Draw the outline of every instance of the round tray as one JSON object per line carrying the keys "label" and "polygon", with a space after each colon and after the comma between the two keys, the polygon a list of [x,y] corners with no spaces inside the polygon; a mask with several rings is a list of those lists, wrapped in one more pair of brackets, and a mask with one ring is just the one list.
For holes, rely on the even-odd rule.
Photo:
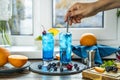
{"label": "round tray", "polygon": [[4,74],[5,72],[5,74],[9,73],[20,72],[24,70],[25,68],[29,67],[31,63],[28,61],[24,66],[20,68],[16,68],[14,67],[9,63],[6,64],[2,67],[0,67],[0,74]]}
{"label": "round tray", "polygon": [[[81,63],[72,61],[71,63],[72,65],[77,64],[78,64],[79,68],[79,70],[77,70],[73,67],[72,66],[72,70],[70,70],[64,69],[61,73],[60,69],[60,66],[56,66],[58,67],[57,71],[52,70],[54,69],[48,70],[47,71],[47,66],[42,66],[41,70],[40,68],[39,70],[38,65],[42,65],[43,64],[42,61],[40,62],[36,62],[31,64],[30,66],[30,70],[37,73],[48,75],[65,75],[78,73],[83,72],[81,71],[87,68],[87,66]],[[51,62],[57,63],[60,61],[53,61]]]}

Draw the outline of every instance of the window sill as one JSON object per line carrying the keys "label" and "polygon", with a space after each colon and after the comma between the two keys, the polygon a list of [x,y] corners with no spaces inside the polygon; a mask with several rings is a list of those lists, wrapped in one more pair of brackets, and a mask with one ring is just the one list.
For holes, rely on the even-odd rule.
{"label": "window sill", "polygon": [[[41,49],[39,50],[34,46],[13,46],[7,49],[10,50],[11,54],[15,54],[24,55],[28,57],[30,59],[41,59],[42,57],[42,53]],[[55,52],[58,52],[59,48],[58,50],[58,47],[55,47]]]}
{"label": "window sill", "polygon": [[[37,49],[35,46],[13,46],[7,49],[10,50],[11,54],[15,54],[24,55],[28,57],[30,59],[42,59],[42,51]],[[115,59],[115,54],[113,54],[112,55],[102,58],[104,59]],[[54,51],[55,50],[54,52],[57,53],[59,52],[59,47],[55,47]],[[80,58],[75,55],[74,59],[75,58]]]}

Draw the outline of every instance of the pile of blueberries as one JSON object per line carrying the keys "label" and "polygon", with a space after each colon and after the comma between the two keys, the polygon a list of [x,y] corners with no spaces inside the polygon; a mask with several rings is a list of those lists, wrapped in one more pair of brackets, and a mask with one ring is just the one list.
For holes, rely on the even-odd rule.
{"label": "pile of blueberries", "polygon": [[109,72],[111,71],[116,73],[118,70],[119,69],[115,66],[109,66],[105,67],[105,69],[108,73]]}
{"label": "pile of blueberries", "polygon": [[[63,67],[60,67],[60,63],[58,61],[57,63],[53,62],[54,63],[49,63],[47,67],[46,66],[47,70],[48,71],[53,70],[54,71],[58,71],[58,67],[61,73],[62,72],[65,70],[72,71],[73,69],[77,71],[81,70],[80,69],[80,68],[77,63],[73,64],[68,64]],[[42,69],[42,65],[40,63],[38,66],[38,69]]]}

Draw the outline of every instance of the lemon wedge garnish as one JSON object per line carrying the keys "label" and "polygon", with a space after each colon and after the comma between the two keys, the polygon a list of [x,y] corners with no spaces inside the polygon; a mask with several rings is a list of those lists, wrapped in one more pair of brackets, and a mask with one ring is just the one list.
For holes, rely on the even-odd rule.
{"label": "lemon wedge garnish", "polygon": [[51,28],[47,31],[53,34],[55,37],[59,32],[59,30],[55,28]]}

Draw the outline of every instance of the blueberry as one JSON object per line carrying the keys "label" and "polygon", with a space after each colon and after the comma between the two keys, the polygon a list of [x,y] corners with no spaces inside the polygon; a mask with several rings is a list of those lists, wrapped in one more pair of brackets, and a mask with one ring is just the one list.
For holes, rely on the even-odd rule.
{"label": "blueberry", "polygon": [[52,63],[52,67],[55,67],[56,65],[56,63]]}
{"label": "blueberry", "polygon": [[57,71],[57,67],[54,67],[54,71]]}
{"label": "blueberry", "polygon": [[113,66],[108,66],[104,68],[106,69],[105,70],[108,72],[112,71],[113,70]]}
{"label": "blueberry", "polygon": [[116,73],[118,70],[118,68],[114,66],[112,67],[112,71]]}
{"label": "blueberry", "polygon": [[76,67],[76,70],[79,71],[79,67]]}
{"label": "blueberry", "polygon": [[48,66],[51,67],[52,65],[52,63],[49,63]]}
{"label": "blueberry", "polygon": [[107,72],[111,71],[111,70],[110,66],[106,66],[108,67],[105,67],[105,69]]}
{"label": "blueberry", "polygon": [[51,66],[47,66],[47,70],[50,70],[51,68]]}
{"label": "blueberry", "polygon": [[63,72],[63,68],[61,66],[60,71],[61,72]]}
{"label": "blueberry", "polygon": [[77,68],[78,66],[78,64],[74,64],[74,68]]}
{"label": "blueberry", "polygon": [[42,65],[38,65],[38,68],[41,69],[42,67]]}

